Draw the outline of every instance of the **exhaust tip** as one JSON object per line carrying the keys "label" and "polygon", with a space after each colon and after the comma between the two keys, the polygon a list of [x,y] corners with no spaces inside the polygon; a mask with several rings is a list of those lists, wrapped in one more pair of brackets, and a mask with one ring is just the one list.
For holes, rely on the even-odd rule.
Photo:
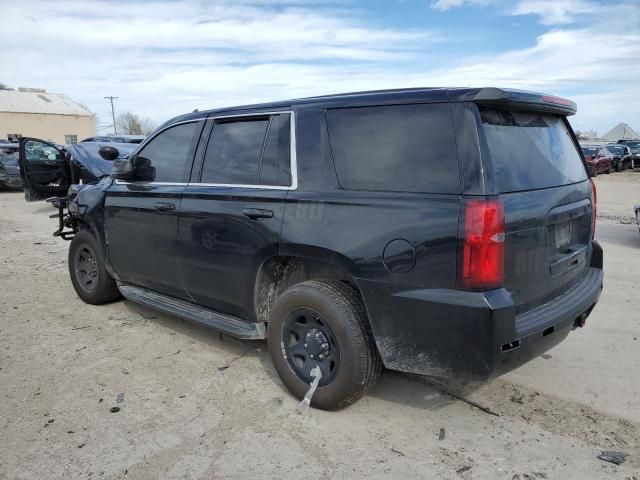
{"label": "exhaust tip", "polygon": [[574,320],[573,329],[580,328],[584,327],[586,323],[587,315],[586,311]]}

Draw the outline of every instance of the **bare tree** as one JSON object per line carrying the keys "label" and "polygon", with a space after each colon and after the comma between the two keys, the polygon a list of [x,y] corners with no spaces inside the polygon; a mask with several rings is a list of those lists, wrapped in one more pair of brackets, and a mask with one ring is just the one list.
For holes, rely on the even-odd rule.
{"label": "bare tree", "polygon": [[138,135],[147,135],[153,131],[156,127],[155,123],[149,118],[139,116],[130,112],[123,112],[117,116],[116,121],[117,132],[121,134]]}
{"label": "bare tree", "polygon": [[577,130],[573,133],[575,133],[577,139],[580,140],[587,140],[587,137],[585,133],[579,130]]}

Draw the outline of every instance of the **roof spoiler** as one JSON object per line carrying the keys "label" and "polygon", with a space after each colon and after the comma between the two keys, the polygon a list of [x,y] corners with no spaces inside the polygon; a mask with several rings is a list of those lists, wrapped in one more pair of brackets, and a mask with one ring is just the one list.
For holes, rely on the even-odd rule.
{"label": "roof spoiler", "polygon": [[484,88],[474,91],[468,99],[478,104],[500,108],[507,108],[515,110],[521,110],[560,114],[566,116],[574,115],[577,110],[577,105],[573,102],[565,98],[533,92],[508,89],[490,88]]}

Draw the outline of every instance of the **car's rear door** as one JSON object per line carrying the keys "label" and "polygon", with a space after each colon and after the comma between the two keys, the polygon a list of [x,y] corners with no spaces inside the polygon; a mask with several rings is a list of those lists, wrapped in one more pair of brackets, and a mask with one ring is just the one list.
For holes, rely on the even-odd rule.
{"label": "car's rear door", "polygon": [[36,193],[31,199],[65,195],[69,186],[69,173],[65,155],[61,148],[49,142],[34,138],[23,138],[20,143],[19,154],[19,162],[22,179],[26,189]]}
{"label": "car's rear door", "polygon": [[527,311],[550,301],[566,292],[578,283],[589,264],[591,241],[595,226],[593,188],[568,123],[564,117],[545,113],[514,111],[483,107],[479,108],[486,149],[484,153],[488,188],[499,195],[504,207],[505,229],[504,286],[509,290],[516,305],[516,314]]}
{"label": "car's rear door", "polygon": [[288,191],[295,188],[295,154],[293,138],[294,124],[293,112],[282,111],[210,119],[210,133],[205,130],[202,167],[194,171],[191,181],[184,191],[180,210],[179,241],[182,257],[182,272],[187,292],[197,303],[225,313],[248,319],[253,318],[253,293],[257,271],[265,259],[278,253],[278,246],[284,211],[284,201]]}
{"label": "car's rear door", "polygon": [[181,200],[192,165],[195,149],[205,121],[201,119],[173,124],[161,130],[132,155],[134,177],[129,181],[117,181],[106,191],[105,206],[105,227],[110,261],[120,280],[173,296],[187,298],[180,271],[180,249],[178,243],[178,215]]}

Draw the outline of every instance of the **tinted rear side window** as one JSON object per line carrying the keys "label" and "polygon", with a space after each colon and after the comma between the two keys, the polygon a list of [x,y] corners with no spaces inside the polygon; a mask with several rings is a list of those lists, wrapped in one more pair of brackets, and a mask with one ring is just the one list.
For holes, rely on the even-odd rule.
{"label": "tinted rear side window", "polygon": [[290,115],[286,114],[278,114],[272,116],[269,126],[259,170],[259,185],[287,186],[291,184],[290,165]]}
{"label": "tinted rear side window", "polygon": [[202,182],[206,182],[222,184],[257,184],[260,157],[269,121],[266,117],[260,120],[246,121],[237,121],[215,124],[206,153],[202,176]]}
{"label": "tinted rear side window", "polygon": [[559,117],[535,113],[515,112],[486,108],[479,108],[493,164],[498,188],[501,193],[546,188],[580,182],[588,178],[580,155],[563,120]]}
{"label": "tinted rear side window", "polygon": [[230,185],[248,185],[289,186],[291,182],[290,165],[290,114],[275,114],[268,117],[248,119],[242,117],[215,123],[212,132],[207,149],[201,178],[201,182]]}
{"label": "tinted rear side window", "polygon": [[455,137],[449,104],[423,104],[335,109],[327,110],[327,123],[336,170],[340,184],[344,189],[432,193],[460,193]]}

